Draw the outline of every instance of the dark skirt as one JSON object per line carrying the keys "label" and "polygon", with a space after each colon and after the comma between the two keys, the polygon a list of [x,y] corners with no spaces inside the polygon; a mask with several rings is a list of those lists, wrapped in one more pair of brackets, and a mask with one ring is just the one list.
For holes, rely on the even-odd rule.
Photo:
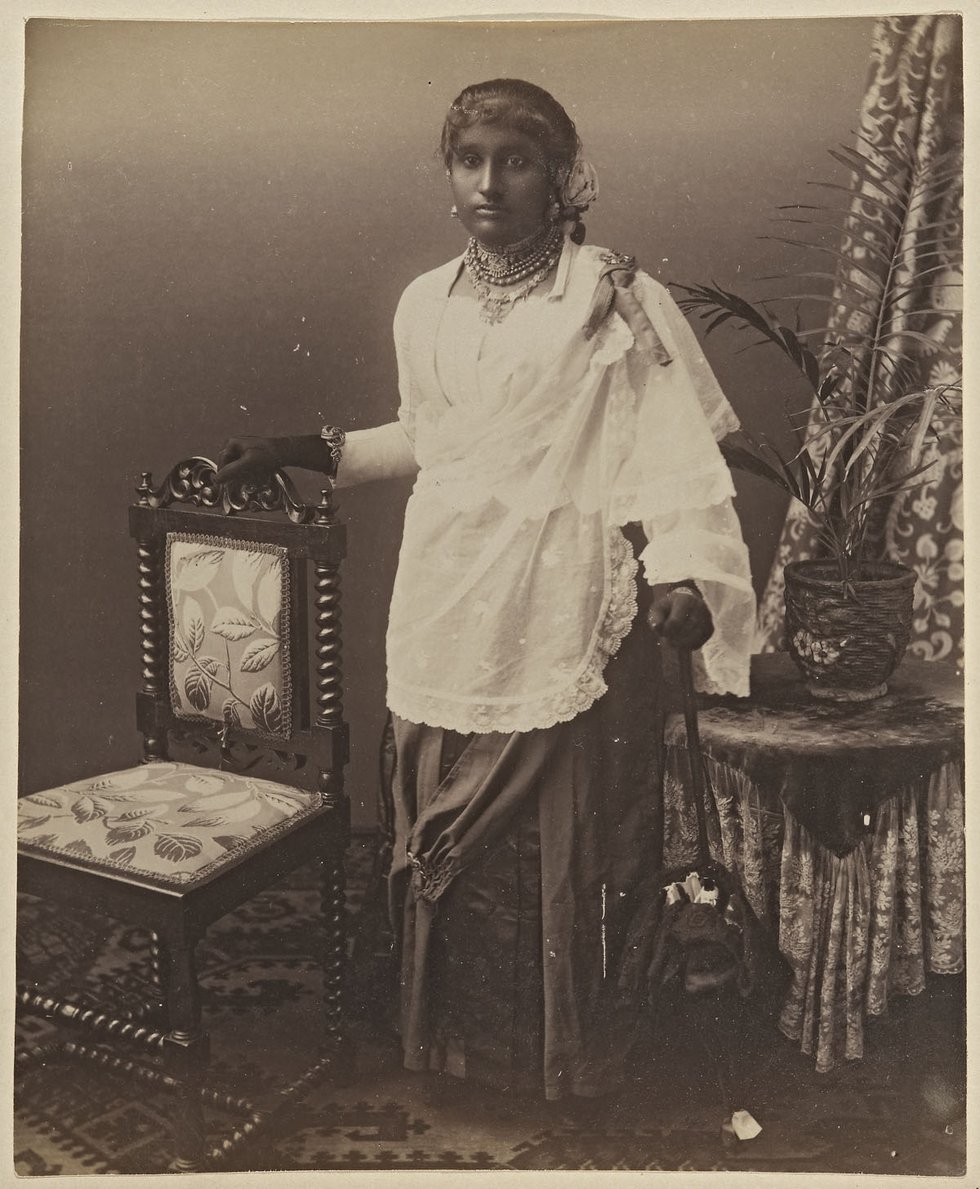
{"label": "dark skirt", "polygon": [[625,909],[640,878],[660,865],[662,849],[662,666],[658,641],[640,617],[605,671],[608,690],[590,709],[569,722],[526,733],[469,736],[394,719],[395,761],[392,779],[396,839],[389,885],[392,919],[399,951],[402,1039],[408,1068],[441,1070],[504,1089],[558,1098],[570,1094],[593,1096],[613,1090],[621,1081],[633,1026],[608,1011],[609,994],[625,935]]}

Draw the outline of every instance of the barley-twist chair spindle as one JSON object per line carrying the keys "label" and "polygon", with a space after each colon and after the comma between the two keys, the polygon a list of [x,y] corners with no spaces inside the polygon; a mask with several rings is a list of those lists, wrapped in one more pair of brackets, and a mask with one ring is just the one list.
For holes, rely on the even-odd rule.
{"label": "barley-twist chair spindle", "polygon": [[[159,487],[143,472],[130,513],[130,531],[136,541],[141,674],[137,694],[137,724],[143,740],[141,765],[21,797],[19,804],[19,888],[28,894],[58,901],[68,909],[103,914],[148,933],[148,1002],[124,1013],[72,1002],[31,985],[18,990],[17,1008],[87,1031],[91,1041],[37,1045],[16,1056],[17,1077],[56,1059],[76,1059],[167,1092],[173,1101],[174,1171],[221,1168],[319,1078],[343,1065],[346,922],[344,858],[349,838],[349,802],[343,780],[348,751],[341,667],[340,566],[345,550],[344,526],[336,520],[328,490],[317,505],[303,504],[287,476],[278,472],[265,484],[219,484],[213,462],[194,457],[175,466]],[[202,1017],[195,949],[210,924],[302,864],[318,865],[322,926],[314,955],[323,977],[322,1044],[307,1069],[279,1091],[270,1110],[207,1085],[210,1041]],[[204,1105],[227,1110],[241,1120],[215,1144],[206,1135]],[[121,1043],[157,1059],[154,1065],[116,1054]],[[192,743],[200,763],[173,759],[173,753]],[[259,761],[272,766],[275,780],[252,775]]]}

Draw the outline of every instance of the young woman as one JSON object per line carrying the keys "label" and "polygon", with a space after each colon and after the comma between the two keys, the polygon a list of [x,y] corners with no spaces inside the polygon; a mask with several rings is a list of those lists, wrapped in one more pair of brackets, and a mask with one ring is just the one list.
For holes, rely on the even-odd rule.
{"label": "young woman", "polygon": [[[220,479],[235,479],[276,466],[303,465],[334,475],[338,485],[414,472],[387,632],[388,704],[394,722],[396,841],[390,884],[393,921],[400,944],[402,1037],[406,1064],[554,1097],[604,1095],[621,1078],[625,1040],[613,1034],[607,1004],[631,886],[659,860],[660,637],[698,652],[699,685],[706,690],[746,695],[754,605],[747,555],[731,503],[732,483],[715,441],[737,425],[687,325],[665,290],[625,257],[583,244],[582,217],[597,191],[568,114],[548,93],[525,81],[497,80],[466,88],[449,109],[441,140],[455,216],[470,238],[463,256],[414,280],[400,299],[394,326],[401,398],[397,421],[373,430],[283,439],[234,438],[222,450]],[[638,591],[636,544],[645,579]]]}

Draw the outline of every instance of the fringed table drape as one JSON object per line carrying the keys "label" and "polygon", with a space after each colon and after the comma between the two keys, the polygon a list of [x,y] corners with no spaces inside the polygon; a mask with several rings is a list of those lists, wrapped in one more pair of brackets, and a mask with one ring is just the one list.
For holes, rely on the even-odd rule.
{"label": "fringed table drape", "polygon": [[[701,712],[700,729],[714,805],[707,808],[711,854],[737,874],[754,913],[776,936],[794,974],[779,1020],[780,1029],[826,1072],[838,1061],[863,1056],[865,1018],[886,1012],[890,995],[921,993],[927,973],[959,973],[965,968],[965,863],[962,770],[962,689],[950,666],[906,661],[893,680],[890,696],[860,708],[814,705],[786,655],[755,657],[751,701],[718,700]],[[669,721],[664,862],[673,867],[696,852],[696,817],[690,795],[683,722],[678,715]]]}
{"label": "fringed table drape", "polygon": [[[843,255],[828,326],[827,340],[864,332],[852,307],[840,304],[848,285],[867,285],[868,270],[879,270],[878,298],[894,329],[916,332],[913,360],[899,375],[883,368],[874,387],[873,401],[886,402],[902,391],[954,383],[960,379],[962,347],[962,226],[963,184],[961,171],[951,181],[946,170],[941,185],[905,210],[897,197],[879,189],[857,198],[861,217],[848,221],[840,248]],[[864,152],[887,151],[906,137],[923,169],[948,154],[963,154],[962,19],[954,14],[881,18],[874,29],[868,84],[861,110],[857,147]],[[962,435],[954,425],[938,445],[930,445],[923,461],[934,461],[921,486],[883,503],[873,531],[872,552],[909,566],[917,573],[911,652],[925,660],[963,660]],[[789,562],[819,555],[816,534],[807,510],[795,502],[790,506],[759,610],[759,649],[769,652],[783,647],[783,568]],[[848,270],[847,258],[860,261],[861,273]]]}

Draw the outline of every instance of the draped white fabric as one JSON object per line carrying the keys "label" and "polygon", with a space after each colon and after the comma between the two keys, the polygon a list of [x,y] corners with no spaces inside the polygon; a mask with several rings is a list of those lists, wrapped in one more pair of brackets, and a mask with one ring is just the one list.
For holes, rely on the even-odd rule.
{"label": "draped white fabric", "polygon": [[388,630],[388,707],[410,721],[468,732],[531,730],[571,719],[604,692],[603,668],[636,617],[635,560],[620,528],[631,520],[643,522],[650,544],[641,557],[648,582],[698,579],[716,623],[716,633],[703,652],[700,683],[705,690],[746,694],[755,605],[746,550],[731,503],[732,482],[715,440],[737,424],[689,328],[663,287],[641,272],[633,288],[673,359],[662,368],[639,358],[628,326],[614,311],[591,342],[582,333],[602,263],[600,250],[566,242],[551,291],[519,303],[501,323],[483,324],[475,301],[448,297],[461,265],[458,259],[417,279],[404,293],[394,322],[402,405],[398,413],[420,468],[408,507]]}
{"label": "draped white fabric", "polygon": [[[825,848],[781,806],[777,790],[762,788],[733,766],[705,758],[717,810],[708,819],[711,853],[738,875],[753,911],[778,936],[780,949],[792,965],[793,979],[779,1018],[780,1029],[814,1059],[818,1071],[829,1071],[839,1060],[863,1057],[866,1017],[885,1014],[891,995],[921,993],[927,974],[962,973],[965,961],[965,866],[964,803],[960,762],[946,762],[926,780],[902,787],[877,807],[866,841],[841,858]],[[686,792],[687,752],[675,747],[670,749],[666,785],[666,863],[679,865],[696,852],[696,825],[693,804]]]}

